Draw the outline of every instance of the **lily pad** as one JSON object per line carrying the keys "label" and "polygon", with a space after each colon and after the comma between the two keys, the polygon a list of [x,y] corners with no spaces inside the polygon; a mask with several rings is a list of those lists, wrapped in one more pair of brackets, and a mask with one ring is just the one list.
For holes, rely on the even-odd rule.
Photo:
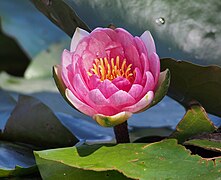
{"label": "lily pad", "polygon": [[[51,44],[68,38],[68,36],[62,31],[53,24],[46,18],[41,14],[37,10],[30,1],[24,0],[9,0],[11,1],[5,0],[1,0],[0,10],[0,14],[2,22],[2,26],[3,32],[17,40],[17,41],[21,48],[30,59],[30,61],[34,57],[40,52],[46,49]],[[22,59],[17,58],[16,64],[18,64],[13,68],[21,66],[20,62],[21,64]],[[14,56],[14,52],[9,55]],[[11,62],[10,60],[6,62]],[[11,48],[7,49],[10,50]]]}
{"label": "lily pad", "polygon": [[[0,20],[0,59],[1,57],[0,66],[0,72],[2,71],[6,71],[11,74],[19,76],[22,76],[29,63],[29,59],[22,49],[18,44],[14,38],[8,36],[2,32],[1,22],[1,18]],[[13,63],[13,67],[12,65]]]}
{"label": "lily pad", "polygon": [[27,174],[32,174],[32,173],[37,171],[37,168],[35,162],[34,156],[31,149],[26,147],[14,144],[8,142],[0,141],[0,178],[4,177],[15,176],[19,176]]}
{"label": "lily pad", "polygon": [[190,145],[203,148],[209,150],[219,152],[221,153],[221,141],[215,141],[204,139],[194,139],[187,141],[183,144],[188,145]]}
{"label": "lily pad", "polygon": [[[36,4],[46,2],[49,4],[47,9],[39,9],[45,14],[51,13],[54,15],[48,17],[53,20],[53,16],[58,16],[61,12],[53,7],[50,8],[50,2],[61,7],[63,13],[68,12],[72,12],[65,16],[75,20],[75,15],[70,14],[75,11],[82,20],[92,29],[100,26],[105,27],[109,24],[112,23],[119,27],[124,27],[135,35],[141,35],[146,30],[150,30],[154,37],[160,57],[172,57],[178,59],[185,59],[198,64],[202,64],[206,65],[213,64],[221,65],[221,50],[221,28],[220,23],[221,21],[220,0],[206,1],[208,0],[193,0],[187,3],[185,0],[180,0],[176,2],[169,0],[160,1],[148,0],[131,1],[105,0],[98,0],[94,1],[88,0],[65,0],[39,1],[31,1]],[[75,29],[74,26],[70,28],[70,24],[64,24],[63,29],[69,29],[68,34],[72,35]]]}
{"label": "lily pad", "polygon": [[221,68],[217,66],[201,66],[187,62],[183,61],[175,61],[177,60],[166,58],[168,59],[161,59],[161,66],[162,70],[166,69],[166,68],[170,69],[171,75],[171,81],[168,93],[168,95],[187,107],[191,104],[191,101],[195,100],[199,102],[206,110],[208,112],[215,115],[221,116],[220,107],[221,109],[221,98],[220,94],[221,90],[221,81],[220,83],[221,75]]}
{"label": "lily pad", "polygon": [[125,177],[142,180],[151,179],[196,179],[200,178],[211,179],[218,179],[220,176],[220,171],[221,165],[220,158],[216,158],[216,166],[213,161],[204,159],[197,155],[191,155],[191,153],[182,146],[177,144],[176,140],[171,139],[155,143],[147,144],[129,144],[107,145],[102,145],[84,146],[58,149],[41,151],[36,151],[35,154],[37,164],[42,177],[45,179],[60,179],[64,178],[71,179],[75,178],[78,179],[90,179],[90,177],[95,177],[98,179],[106,178],[125,179]]}
{"label": "lily pad", "polygon": [[16,105],[16,102],[9,94],[2,90],[0,90],[0,133],[2,132],[4,128],[6,123],[9,118],[12,111]]}
{"label": "lily pad", "polygon": [[18,102],[9,119],[7,122],[2,134],[0,135],[2,140],[3,139],[10,141],[15,141],[30,144],[36,146],[36,147],[47,148],[59,147],[72,146],[78,142],[77,138],[67,129],[63,126],[51,110],[45,105],[36,99],[30,96],[20,95],[18,101]]}
{"label": "lily pad", "polygon": [[74,31],[76,27],[81,27],[82,29],[89,30],[89,29],[86,24],[82,21],[74,11],[73,9],[69,4],[59,0],[52,0],[54,1],[48,0],[44,1],[40,0],[32,0],[32,3],[43,13],[54,23],[57,25],[70,36],[72,36]]}
{"label": "lily pad", "polygon": [[207,115],[205,111],[202,106],[196,105],[194,105],[190,107],[190,108],[186,113],[183,118],[179,123],[176,128],[176,131],[175,131],[171,134],[170,138],[174,138],[178,139],[178,143],[182,143],[187,139],[192,137],[203,133],[208,133],[213,132],[217,129],[216,128],[210,120]]}

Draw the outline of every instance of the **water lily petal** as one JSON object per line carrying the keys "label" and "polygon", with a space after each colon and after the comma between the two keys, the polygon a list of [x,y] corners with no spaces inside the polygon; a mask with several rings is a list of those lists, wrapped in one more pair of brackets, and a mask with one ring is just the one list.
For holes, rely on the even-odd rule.
{"label": "water lily petal", "polygon": [[128,47],[127,45],[127,50],[125,52],[125,56],[128,63],[129,64],[127,65],[132,64],[132,68],[138,67],[139,69],[141,68],[141,64],[138,51],[137,50],[135,46],[133,45],[129,45]]}
{"label": "water lily petal", "polygon": [[73,92],[74,94],[79,96],[80,98],[85,100],[86,101],[87,101],[86,97],[87,97],[88,92],[89,94],[89,90],[85,83],[84,83],[80,74],[76,74],[73,79],[73,86],[76,92],[77,93]]}
{"label": "water lily petal", "polygon": [[119,107],[128,106],[135,103],[135,99],[129,94],[126,92],[122,90],[120,90],[118,91],[108,98],[110,104],[114,107]]}
{"label": "water lily petal", "polygon": [[141,84],[142,82],[142,76],[139,68],[135,68],[135,77],[134,84]]}
{"label": "water lily petal", "polygon": [[131,82],[127,79],[120,76],[116,78],[111,82],[117,87],[117,88],[125,91],[128,92],[131,87]]}
{"label": "water lily petal", "polygon": [[89,77],[91,79],[89,80],[87,86],[88,84],[88,89],[91,90],[97,88],[100,84],[101,83],[100,78],[96,75],[93,74],[93,75]]}
{"label": "water lily petal", "polygon": [[143,66],[143,75],[145,75],[145,72],[148,71],[149,71],[150,67],[149,62],[146,55],[143,53],[142,53],[140,57],[142,68]]}
{"label": "water lily petal", "polygon": [[69,89],[66,89],[65,94],[69,102],[77,109],[83,113],[89,116],[94,116],[94,114],[97,114],[97,111],[77,98]]}
{"label": "water lily petal", "polygon": [[139,97],[140,96],[142,91],[143,91],[143,86],[142,86],[138,84],[133,84],[131,88],[128,93],[135,99]]}
{"label": "water lily petal", "polygon": [[153,53],[150,57],[150,62],[149,60],[150,66],[150,70],[153,75],[153,76],[155,80],[155,84],[156,86],[159,78],[160,70],[160,61],[158,55],[155,53]]}
{"label": "water lily petal", "polygon": [[99,41],[93,37],[90,37],[89,43],[88,46],[88,50],[98,58],[102,58],[106,57],[105,47],[102,43],[102,42]]}
{"label": "water lily petal", "polygon": [[122,123],[126,121],[132,114],[133,113],[129,112],[124,111],[122,112],[121,112],[117,114],[111,116],[107,116],[102,114],[95,114],[93,117],[93,119],[95,119],[97,123],[101,125],[102,126],[107,127],[111,127]]}
{"label": "water lily petal", "polygon": [[65,86],[71,89],[72,87],[71,83],[70,82],[70,77],[74,76],[73,75],[72,71],[70,70],[72,59],[72,55],[69,51],[65,49],[62,54],[62,60],[61,64],[62,70],[61,69],[62,74],[61,75],[64,82]]}
{"label": "water lily petal", "polygon": [[139,53],[140,56],[143,52],[143,54],[147,54],[147,50],[145,45],[144,42],[139,38],[141,37],[135,37],[134,40],[136,47]]}
{"label": "water lily petal", "polygon": [[120,42],[123,46],[125,50],[127,46],[132,45],[134,44],[133,40],[133,36],[128,32],[125,30],[121,28],[116,28],[114,31],[116,32],[117,40],[117,42]]}
{"label": "water lily petal", "polygon": [[91,36],[98,40],[98,41],[102,42],[105,47],[108,43],[112,42],[111,38],[103,31],[104,30],[99,29],[95,29],[91,34]]}
{"label": "water lily petal", "polygon": [[72,38],[71,42],[70,51],[73,52],[75,51],[77,46],[81,39],[83,39],[83,38],[88,36],[89,34],[88,32],[82,29],[77,27],[75,30],[75,32]]}
{"label": "water lily petal", "polygon": [[104,97],[108,99],[111,95],[120,90],[109,80],[107,79],[105,80],[99,84],[100,85],[96,87],[101,91],[101,92],[104,96]]}
{"label": "water lily petal", "polygon": [[149,91],[153,91],[154,87],[154,78],[151,72],[148,71],[144,74],[146,74],[145,80],[145,84],[143,88],[143,92],[141,93],[141,97],[142,96],[148,92]]}
{"label": "water lily petal", "polygon": [[87,103],[93,107],[95,107],[99,105],[104,105],[102,106],[106,105],[105,106],[109,105],[109,99],[108,101],[100,91],[99,89],[94,89],[90,91],[89,91],[87,95],[85,96],[88,96],[88,101]]}
{"label": "water lily petal", "polygon": [[140,37],[141,39],[144,43],[147,49],[148,56],[151,55],[151,54],[156,52],[156,49],[154,41],[152,36],[150,32],[149,31],[145,31]]}
{"label": "water lily petal", "polygon": [[135,104],[132,105],[124,108],[121,110],[126,111],[128,111],[133,113],[137,113],[146,108],[150,105],[153,99],[154,95],[153,91],[149,91],[142,99]]}

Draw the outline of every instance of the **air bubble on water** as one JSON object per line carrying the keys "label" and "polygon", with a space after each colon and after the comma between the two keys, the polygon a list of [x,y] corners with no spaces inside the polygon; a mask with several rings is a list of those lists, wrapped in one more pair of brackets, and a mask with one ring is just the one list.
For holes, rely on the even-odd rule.
{"label": "air bubble on water", "polygon": [[165,24],[165,19],[162,17],[160,17],[155,20],[156,24],[161,25]]}

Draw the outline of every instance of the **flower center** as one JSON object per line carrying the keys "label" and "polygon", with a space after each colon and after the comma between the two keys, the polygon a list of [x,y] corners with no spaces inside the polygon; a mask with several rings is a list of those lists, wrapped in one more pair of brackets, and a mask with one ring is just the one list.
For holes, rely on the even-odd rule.
{"label": "flower center", "polygon": [[131,66],[132,68],[132,64],[127,65],[126,59],[123,60],[121,64],[120,61],[119,56],[117,56],[116,59],[112,58],[111,57],[110,64],[105,56],[105,58],[96,58],[93,64],[93,67],[87,72],[89,76],[92,76],[94,74],[99,76],[101,81],[103,81],[106,79],[110,80],[111,81],[117,77],[120,76],[128,79],[128,80],[135,75],[135,71],[131,72],[132,71]]}

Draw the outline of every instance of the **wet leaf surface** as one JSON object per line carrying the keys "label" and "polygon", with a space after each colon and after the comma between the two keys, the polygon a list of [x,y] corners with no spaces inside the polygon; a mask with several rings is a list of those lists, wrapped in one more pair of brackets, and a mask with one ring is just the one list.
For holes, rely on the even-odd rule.
{"label": "wet leaf surface", "polygon": [[170,135],[170,138],[177,138],[179,143],[183,143],[185,140],[197,135],[204,133],[208,133],[213,132],[217,129],[216,128],[210,120],[207,115],[205,111],[202,106],[196,105],[194,105],[190,107],[190,108],[186,113],[183,118],[178,124],[175,131]]}
{"label": "wet leaf surface", "polygon": [[188,62],[182,61],[175,61],[177,60],[166,58],[168,59],[161,59],[161,66],[162,70],[168,68],[171,73],[171,81],[168,93],[168,95],[187,107],[191,104],[191,101],[195,100],[199,102],[205,109],[208,112],[215,115],[221,116],[220,110],[221,106],[221,98],[220,94],[221,90],[221,68],[217,66],[201,66],[193,64]]}
{"label": "wet leaf surface", "polygon": [[3,141],[0,141],[0,177],[17,176],[19,176],[27,174],[32,174],[32,173],[37,171],[37,168],[35,162],[34,156],[31,149],[24,146],[18,145],[17,144]]}
{"label": "wet leaf surface", "polygon": [[90,177],[96,177],[97,179],[108,178],[112,179],[112,177],[122,179],[126,177],[133,179],[163,179],[167,178],[176,179],[197,179],[195,178],[217,179],[220,175],[220,171],[221,165],[220,158],[216,158],[216,166],[212,160],[208,161],[196,155],[191,155],[189,151],[182,146],[177,144],[176,140],[172,139],[150,144],[129,144],[107,145],[102,145],[84,146],[41,151],[35,152],[36,160],[41,174],[43,178],[48,179],[71,178],[86,179]]}
{"label": "wet leaf surface", "polygon": [[72,146],[78,142],[77,138],[68,130],[63,126],[52,111],[45,105],[33,97],[23,95],[19,97],[18,102],[15,108],[12,112],[10,118],[9,118],[1,135],[0,134],[1,139],[4,139],[10,141],[14,141],[33,145],[37,147],[44,148],[63,147],[68,146]]}

